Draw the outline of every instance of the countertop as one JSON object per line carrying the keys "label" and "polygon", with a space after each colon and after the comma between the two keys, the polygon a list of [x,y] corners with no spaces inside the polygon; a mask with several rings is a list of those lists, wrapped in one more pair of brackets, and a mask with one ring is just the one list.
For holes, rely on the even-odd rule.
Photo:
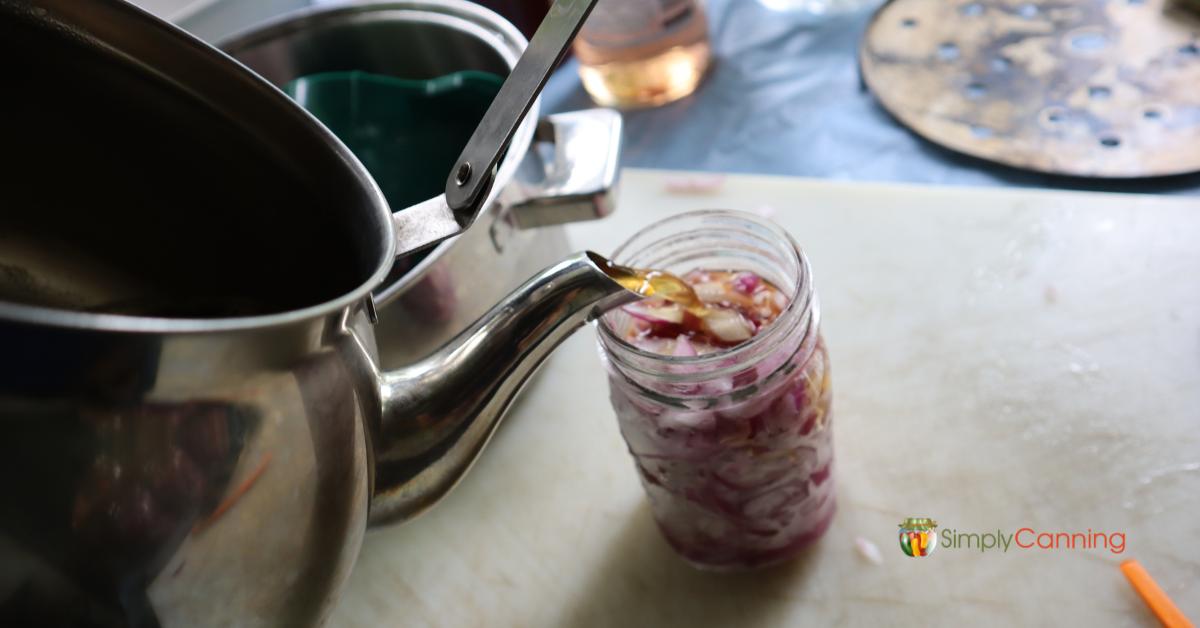
{"label": "countertop", "polygon": [[[768,212],[800,241],[814,266],[834,375],[834,430],[839,511],[827,536],[795,561],[763,572],[726,575],[698,572],[677,559],[657,532],[611,410],[591,327],[563,343],[521,398],[472,472],[446,500],[414,522],[368,532],[358,565],[331,621],[332,626],[615,626],[789,626],[810,625],[1155,626],[1156,622],[1119,573],[1120,561],[1136,557],[1194,621],[1200,619],[1200,257],[1200,204],[1195,199],[1002,189],[853,184],[755,176],[729,177],[711,194],[668,194],[663,183],[679,174],[626,170],[616,215],[568,229],[575,246],[607,252],[645,223],[685,209],[720,207]],[[907,558],[897,546],[898,523],[920,515],[960,533],[1035,531],[1125,533],[1125,550],[1010,548],[1008,552],[942,547],[926,558]],[[860,539],[878,547],[883,562],[871,562],[855,546]]]}

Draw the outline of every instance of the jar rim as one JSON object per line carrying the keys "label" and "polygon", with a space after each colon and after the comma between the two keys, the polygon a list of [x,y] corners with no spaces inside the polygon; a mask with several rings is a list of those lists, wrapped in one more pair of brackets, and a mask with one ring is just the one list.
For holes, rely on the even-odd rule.
{"label": "jar rim", "polygon": [[[771,345],[803,321],[804,309],[811,312],[810,329],[815,329],[818,323],[819,309],[813,288],[811,267],[800,246],[790,233],[775,222],[751,212],[723,209],[704,209],[679,213],[653,222],[640,229],[614,250],[611,259],[616,263],[623,263],[622,255],[642,236],[675,223],[700,219],[732,219],[748,221],[757,227],[765,229],[783,245],[797,269],[797,279],[791,287],[787,304],[765,331],[733,347],[698,356],[680,356],[666,355],[645,350],[619,336],[604,315],[597,320],[601,343],[622,366],[668,381],[685,382],[699,378],[717,377],[731,374],[745,368],[746,364],[736,358],[762,353],[762,347]],[[638,366],[635,362],[614,354],[613,348],[629,354],[634,358],[665,365],[667,370],[650,372]],[[678,372],[671,366],[686,366],[690,372]],[[792,319],[792,325],[779,324]],[[645,250],[662,240],[640,249]]]}

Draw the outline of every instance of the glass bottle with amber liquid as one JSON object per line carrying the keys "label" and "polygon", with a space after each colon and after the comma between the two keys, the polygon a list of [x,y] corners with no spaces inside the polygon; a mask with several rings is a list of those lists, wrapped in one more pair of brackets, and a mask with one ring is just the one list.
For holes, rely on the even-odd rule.
{"label": "glass bottle with amber liquid", "polygon": [[600,0],[577,36],[574,50],[580,61],[580,75],[584,87],[599,105],[630,108],[662,105],[683,98],[696,90],[709,66],[711,52],[703,6],[696,0]]}

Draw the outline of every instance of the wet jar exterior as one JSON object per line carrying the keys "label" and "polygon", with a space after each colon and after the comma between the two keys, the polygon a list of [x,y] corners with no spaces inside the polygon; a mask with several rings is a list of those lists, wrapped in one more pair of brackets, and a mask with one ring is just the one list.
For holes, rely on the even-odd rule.
{"label": "wet jar exterior", "polygon": [[703,211],[678,215],[648,226],[616,251],[613,262],[628,266],[664,270],[680,275],[696,269],[750,271],[769,281],[790,299],[776,320],[752,338],[726,351],[696,356],[670,356],[644,350],[625,338],[629,314],[617,309],[605,315],[598,325],[600,352],[608,374],[611,400],[622,434],[635,461],[658,524],[667,541],[688,561],[701,568],[728,570],[749,569],[786,560],[826,532],[835,511],[831,425],[831,386],[829,357],[819,329],[819,305],[807,259],[791,237],[774,223],[752,214],[727,211]]}

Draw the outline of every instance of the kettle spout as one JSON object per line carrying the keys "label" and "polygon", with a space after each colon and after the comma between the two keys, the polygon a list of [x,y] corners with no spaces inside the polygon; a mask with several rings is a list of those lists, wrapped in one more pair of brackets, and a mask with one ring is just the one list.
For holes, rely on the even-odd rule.
{"label": "kettle spout", "polygon": [[576,329],[610,309],[640,299],[639,295],[622,287],[604,271],[611,266],[606,258],[589,251],[573,256],[545,270],[514,291],[470,327],[433,354],[419,362],[382,375],[383,414],[374,438],[375,478],[370,517],[371,524],[400,521],[421,513],[451,490],[483,449],[512,400],[550,352]]}

